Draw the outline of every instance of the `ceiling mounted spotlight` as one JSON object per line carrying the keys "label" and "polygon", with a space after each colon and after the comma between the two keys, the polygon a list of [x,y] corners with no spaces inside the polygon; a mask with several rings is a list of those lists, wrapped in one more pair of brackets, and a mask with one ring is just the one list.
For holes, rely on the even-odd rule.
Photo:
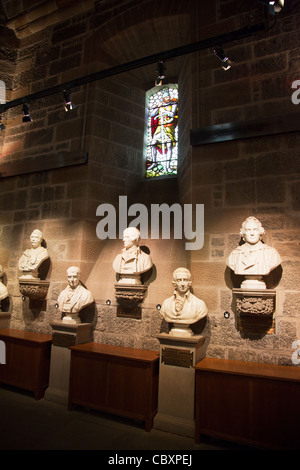
{"label": "ceiling mounted spotlight", "polygon": [[231,68],[233,62],[231,61],[225,53],[222,47],[219,46],[214,49],[214,53],[218,59],[222,62],[222,66],[223,70],[227,71],[228,70]]}
{"label": "ceiling mounted spotlight", "polygon": [[75,109],[75,105],[73,104],[72,103],[70,95],[70,91],[68,90],[64,90],[63,93],[63,95],[65,102],[64,108],[66,112],[71,111],[69,110]]}
{"label": "ceiling mounted spotlight", "polygon": [[274,0],[269,2],[270,6],[273,6],[274,10],[275,13],[280,12],[284,6],[284,0]]}
{"label": "ceiling mounted spotlight", "polygon": [[1,131],[5,130],[5,127],[3,123],[2,122],[2,115],[0,115],[0,129]]}
{"label": "ceiling mounted spotlight", "polygon": [[279,12],[284,8],[284,0],[259,0],[259,2],[266,6],[268,6],[271,14],[274,15]]}
{"label": "ceiling mounted spotlight", "polygon": [[166,78],[165,72],[165,68],[164,63],[163,61],[159,61],[157,65],[157,75],[158,73],[157,79],[155,83],[156,87],[158,85],[162,85],[162,80]]}
{"label": "ceiling mounted spotlight", "polygon": [[32,119],[30,115],[30,112],[28,104],[24,103],[23,106],[23,114],[24,114],[23,118],[23,122],[28,122],[32,121]]}

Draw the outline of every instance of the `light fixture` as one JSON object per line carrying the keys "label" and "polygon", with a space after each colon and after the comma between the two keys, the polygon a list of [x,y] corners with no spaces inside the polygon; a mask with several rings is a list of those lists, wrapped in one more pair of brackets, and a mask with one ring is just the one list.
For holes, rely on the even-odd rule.
{"label": "light fixture", "polygon": [[165,68],[164,63],[163,61],[159,61],[157,65],[157,75],[158,73],[157,79],[155,83],[156,87],[158,85],[162,85],[162,80],[166,78],[165,72]]}
{"label": "light fixture", "polygon": [[3,123],[2,122],[2,115],[0,115],[0,129],[1,131],[5,130],[5,127]]}
{"label": "light fixture", "polygon": [[222,62],[222,69],[226,71],[230,69],[232,65],[232,62],[225,53],[222,47],[220,46],[216,47],[215,46],[214,53],[218,59]]}
{"label": "light fixture", "polygon": [[270,8],[273,7],[275,13],[277,13],[281,11],[284,6],[284,0],[271,0],[273,1],[269,1]]}
{"label": "light fixture", "polygon": [[73,105],[71,99],[70,95],[70,91],[68,90],[64,90],[63,93],[63,95],[65,102],[64,108],[66,112],[67,112],[75,108],[75,105]]}
{"label": "light fixture", "polygon": [[23,106],[23,114],[24,114],[23,118],[23,122],[28,122],[32,121],[32,119],[30,115],[30,112],[28,104],[24,103]]}
{"label": "light fixture", "polygon": [[267,30],[266,22],[264,21],[257,24],[248,25],[236,30],[223,34],[203,39],[194,43],[188,44],[161,52],[132,61],[114,66],[83,76],[71,80],[61,84],[57,84],[45,89],[41,89],[31,94],[14,99],[5,103],[0,103],[0,113],[7,111],[7,110],[21,105],[25,102],[32,102],[67,90],[96,81],[105,79],[127,71],[131,71],[148,65],[182,56],[213,47],[214,44],[230,43],[234,41],[240,40],[254,36],[259,33]]}
{"label": "light fixture", "polygon": [[283,7],[284,9],[284,0],[259,0],[259,2],[269,7],[269,10],[272,15],[274,15],[282,10]]}

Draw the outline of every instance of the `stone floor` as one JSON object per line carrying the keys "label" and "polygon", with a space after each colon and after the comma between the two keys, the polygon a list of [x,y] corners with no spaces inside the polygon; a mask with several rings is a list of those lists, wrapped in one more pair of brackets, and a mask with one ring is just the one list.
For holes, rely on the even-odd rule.
{"label": "stone floor", "polygon": [[140,450],[168,450],[187,451],[210,450],[256,450],[250,448],[214,440],[208,438],[200,444],[195,444],[193,439],[153,429],[149,432],[145,432],[141,423],[137,423],[114,416],[102,414],[95,411],[89,411],[78,408],[70,412],[64,406],[44,398],[38,401],[33,398],[32,394],[6,386],[0,385],[0,450],[111,450],[115,451]]}

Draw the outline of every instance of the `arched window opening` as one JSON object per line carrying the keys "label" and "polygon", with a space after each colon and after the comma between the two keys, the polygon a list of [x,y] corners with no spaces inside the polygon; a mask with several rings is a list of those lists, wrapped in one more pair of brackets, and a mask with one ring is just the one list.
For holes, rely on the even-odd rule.
{"label": "arched window opening", "polygon": [[159,85],[147,91],[146,96],[146,133],[145,137],[146,169],[146,178],[152,178],[170,175],[177,175],[178,157],[178,84],[169,84],[167,85]]}

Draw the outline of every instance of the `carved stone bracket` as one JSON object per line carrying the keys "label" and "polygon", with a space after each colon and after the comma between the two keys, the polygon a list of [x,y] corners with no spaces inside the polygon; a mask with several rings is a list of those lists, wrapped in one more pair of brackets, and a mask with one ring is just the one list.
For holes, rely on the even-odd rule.
{"label": "carved stone bracket", "polygon": [[241,316],[245,315],[258,316],[272,316],[275,310],[275,290],[265,289],[256,289],[258,290],[235,288],[233,292],[235,300],[235,305],[237,313]]}
{"label": "carved stone bracket", "polygon": [[129,285],[115,284],[115,295],[118,303],[123,304],[135,306],[137,304],[143,302],[147,288],[147,286],[141,285]]}
{"label": "carved stone bracket", "polygon": [[46,297],[48,290],[50,282],[48,281],[37,279],[23,279],[19,278],[19,289],[22,295],[31,299],[43,299]]}

